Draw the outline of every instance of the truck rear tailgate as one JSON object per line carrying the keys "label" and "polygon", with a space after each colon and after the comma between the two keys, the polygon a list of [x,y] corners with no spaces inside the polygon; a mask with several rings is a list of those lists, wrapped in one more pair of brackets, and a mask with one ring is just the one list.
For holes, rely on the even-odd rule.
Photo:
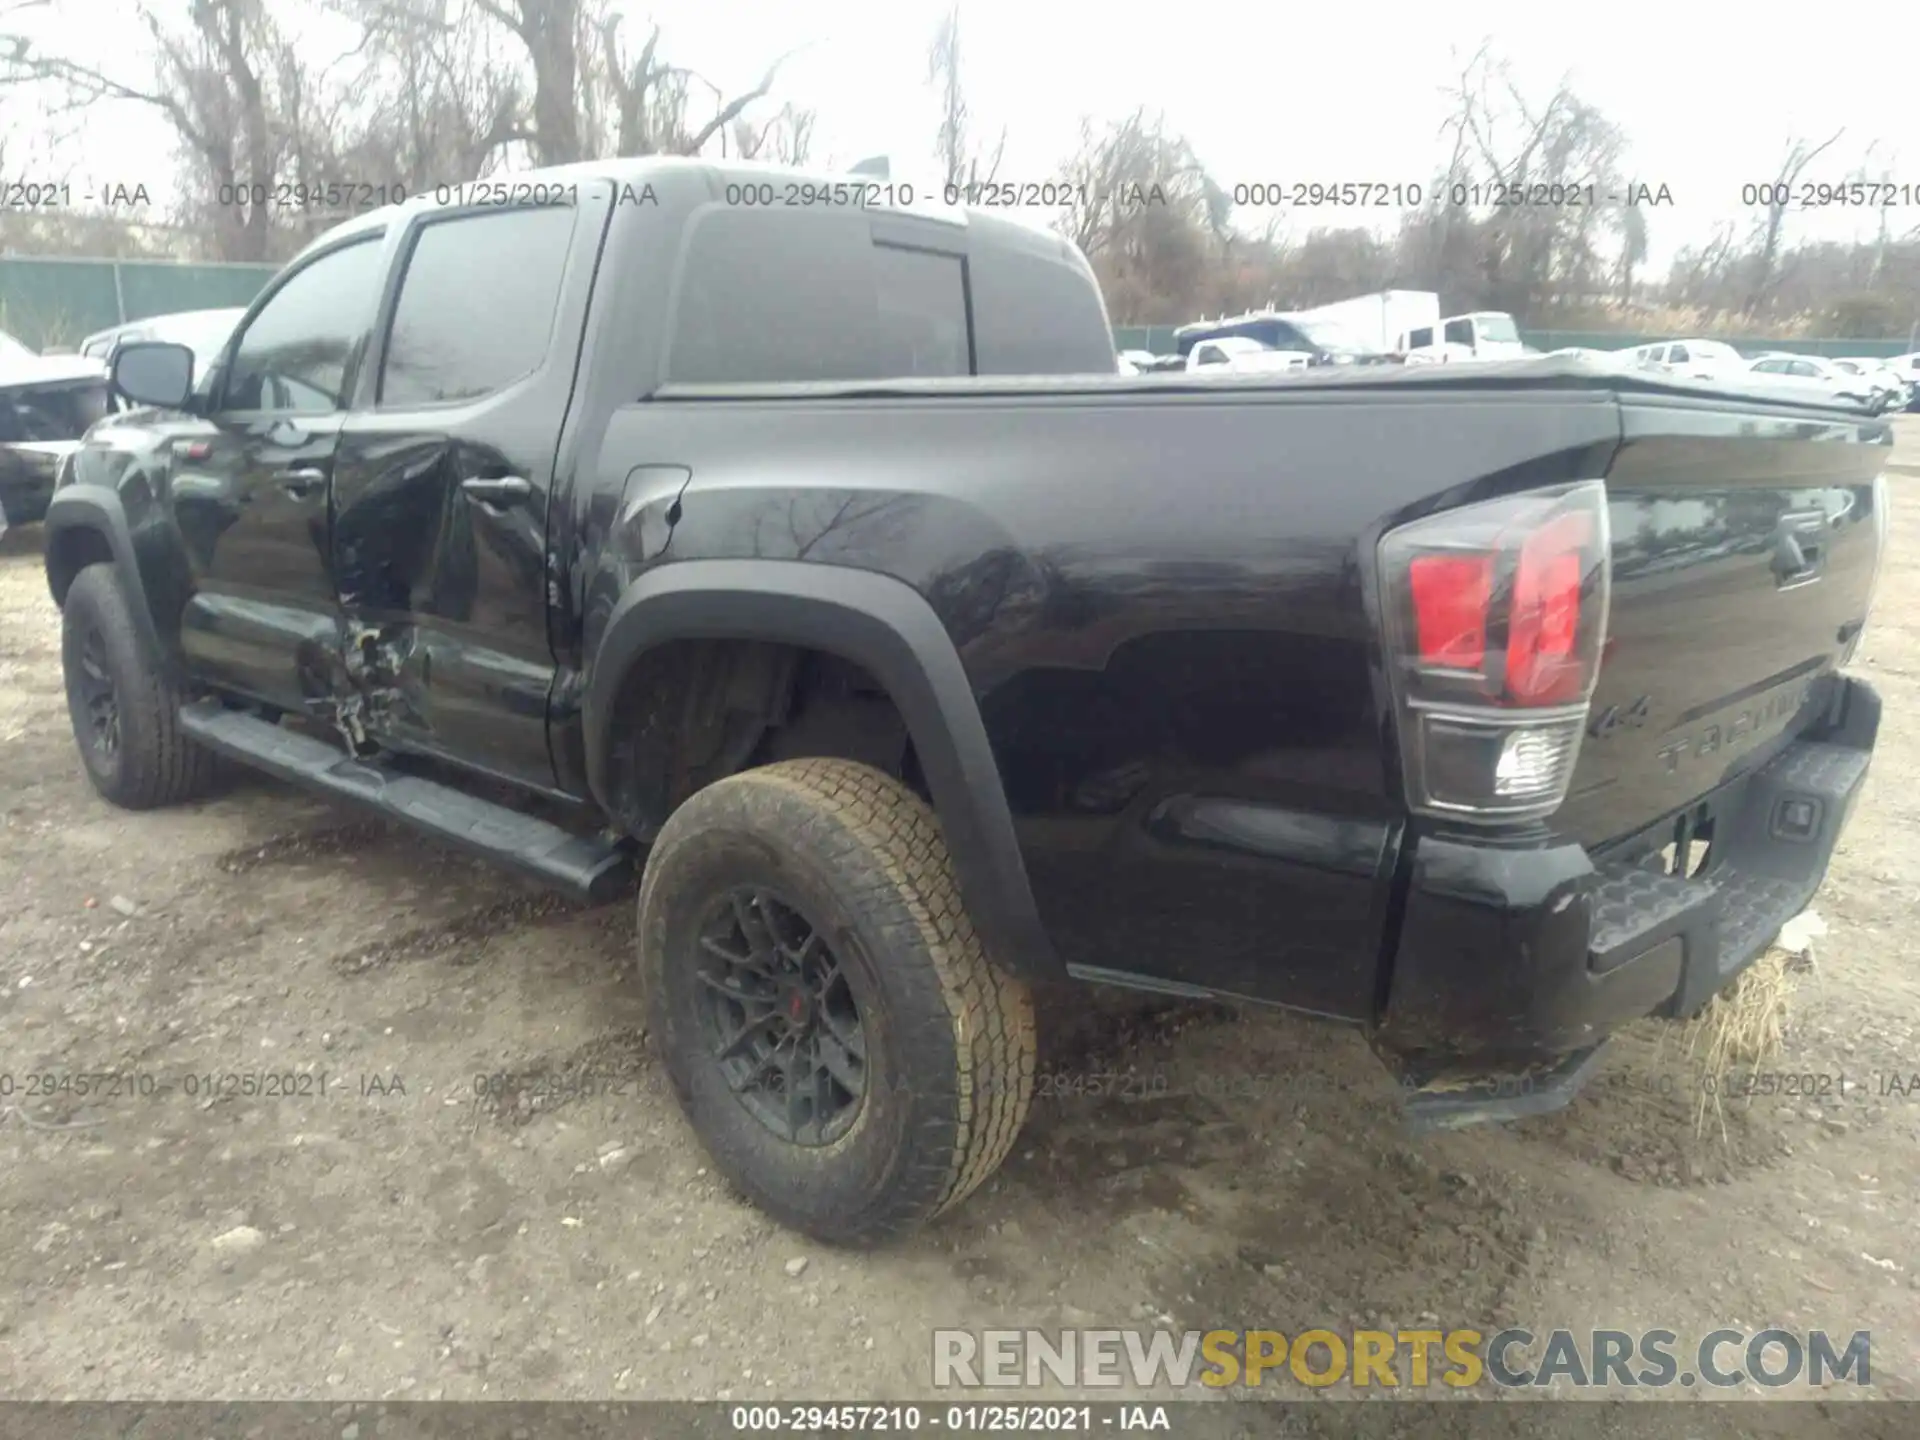
{"label": "truck rear tailgate", "polygon": [[1885,502],[1874,483],[1890,454],[1891,430],[1882,423],[1813,418],[1757,404],[1645,394],[1622,396],[1623,444],[1606,475],[1613,567],[1610,621],[1587,732],[1567,800],[1553,821],[1556,829],[1592,848],[1643,829],[1725,781],[1764,762],[1819,716],[1831,676],[1849,653],[1866,616],[1878,561],[1877,505]]}

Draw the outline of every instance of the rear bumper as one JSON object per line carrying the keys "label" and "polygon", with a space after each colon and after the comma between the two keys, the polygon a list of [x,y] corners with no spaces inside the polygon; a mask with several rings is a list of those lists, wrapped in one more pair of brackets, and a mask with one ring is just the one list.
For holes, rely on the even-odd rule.
{"label": "rear bumper", "polygon": [[1386,1005],[1373,1038],[1416,1094],[1442,1076],[1449,1096],[1469,1077],[1556,1076],[1562,1104],[1592,1069],[1580,1062],[1622,1024],[1648,1016],[1690,1017],[1764,951],[1782,924],[1803,909],[1818,887],[1865,779],[1879,724],[1880,697],[1861,681],[1841,679],[1824,726],[1792,743],[1764,765],[1702,797],[1686,812],[1693,830],[1711,821],[1708,866],[1690,877],[1666,873],[1660,850],[1674,840],[1682,816],[1674,816],[1593,856],[1576,844],[1516,849],[1427,836],[1417,840]]}

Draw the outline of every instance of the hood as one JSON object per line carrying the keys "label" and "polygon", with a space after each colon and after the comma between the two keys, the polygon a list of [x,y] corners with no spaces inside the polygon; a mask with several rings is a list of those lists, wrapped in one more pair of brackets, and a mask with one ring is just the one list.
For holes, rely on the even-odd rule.
{"label": "hood", "polygon": [[22,386],[93,379],[104,380],[108,377],[107,367],[97,359],[77,355],[55,356],[30,356],[0,355],[0,386]]}

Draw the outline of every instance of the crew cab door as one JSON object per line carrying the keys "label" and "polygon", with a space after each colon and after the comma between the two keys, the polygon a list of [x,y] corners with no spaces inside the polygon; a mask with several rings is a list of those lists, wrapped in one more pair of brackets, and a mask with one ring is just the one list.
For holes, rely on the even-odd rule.
{"label": "crew cab door", "polygon": [[343,720],[391,749],[434,755],[537,788],[554,784],[547,737],[547,706],[556,666],[548,635],[546,532],[560,431],[570,399],[588,298],[609,204],[605,189],[554,185],[546,203],[518,208],[487,206],[422,211],[402,236],[356,408],[345,423],[336,468],[333,556],[344,614],[348,681]]}
{"label": "crew cab door", "polygon": [[331,566],[328,496],[343,406],[373,321],[382,270],[382,235],[372,231],[317,253],[282,275],[235,339],[202,419],[181,428],[175,441],[166,501],[183,542],[188,564],[179,640],[193,674],[222,688],[296,711],[328,700],[337,645],[338,608]]}

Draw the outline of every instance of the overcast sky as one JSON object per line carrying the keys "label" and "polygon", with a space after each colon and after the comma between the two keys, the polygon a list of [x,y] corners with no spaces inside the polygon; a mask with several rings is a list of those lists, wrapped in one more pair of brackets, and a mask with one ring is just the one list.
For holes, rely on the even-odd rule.
{"label": "overcast sky", "polygon": [[[1740,185],[1771,178],[1789,135],[1820,140],[1844,125],[1847,133],[1807,178],[1844,180],[1872,141],[1898,180],[1920,188],[1920,135],[1912,135],[1920,8],[1901,0],[1878,4],[1761,6],[1615,0],[1598,7],[1450,0],[1394,4],[1035,0],[962,0],[963,59],[970,104],[983,139],[1007,130],[1001,179],[1046,180],[1075,145],[1080,117],[1119,118],[1143,102],[1162,111],[1224,186],[1265,181],[1426,181],[1443,154],[1444,91],[1463,60],[1489,38],[1528,94],[1543,99],[1563,77],[1627,132],[1632,177],[1672,191],[1674,206],[1648,214],[1655,265],[1726,220],[1748,222]],[[731,91],[749,87],[774,56],[801,44],[775,95],[818,110],[815,158],[844,165],[877,152],[891,156],[894,178],[938,184],[931,151],[938,116],[926,75],[926,48],[946,0],[668,0],[628,6],[637,23],[654,15],[667,30],[662,52]],[[155,115],[136,105],[101,105],[57,128],[17,98],[4,106],[6,179],[30,178],[24,155],[91,182],[147,182],[157,195],[172,192],[171,137]],[[130,0],[58,0],[22,28],[39,42],[144,84],[151,74]],[[1795,218],[1793,235],[1843,237],[1871,228],[1869,218],[1836,210]],[[317,61],[338,50],[324,21],[310,26]],[[1294,213],[1290,227],[1353,221],[1353,215]],[[1894,217],[1897,231],[1920,226],[1918,206]]]}

